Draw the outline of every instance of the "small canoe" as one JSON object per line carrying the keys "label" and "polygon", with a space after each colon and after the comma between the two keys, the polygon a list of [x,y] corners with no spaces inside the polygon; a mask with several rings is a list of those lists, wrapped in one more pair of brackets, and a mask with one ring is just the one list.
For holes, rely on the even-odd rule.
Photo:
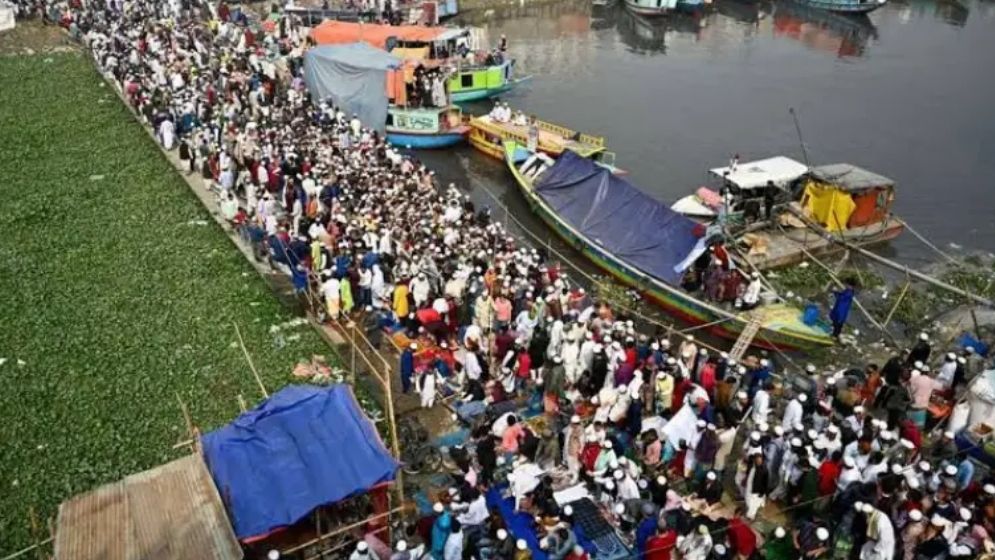
{"label": "small canoe", "polygon": [[[834,344],[825,324],[809,325],[803,322],[801,309],[782,303],[765,304],[749,312],[738,312],[701,299],[681,288],[669,263],[686,251],[689,224],[681,221],[688,220],[661,204],[649,202],[649,197],[622,179],[612,177],[591,162],[568,152],[556,160],[544,155],[530,152],[513,140],[504,144],[506,163],[533,212],[566,242],[581,252],[596,265],[671,314],[693,325],[709,325],[709,331],[720,337],[736,340],[754,318],[759,322],[759,331],[754,342],[757,346],[785,349],[810,349]],[[622,220],[633,198],[639,198],[636,211],[647,219],[631,227],[614,220],[610,227],[623,229],[628,236],[649,234],[676,242],[659,244],[648,253],[643,247],[636,253],[623,254],[610,247],[605,235],[582,231],[587,225],[581,226],[554,209],[554,203],[562,205],[567,190],[577,183],[574,176],[601,183],[598,192],[611,193],[625,191],[621,196],[626,199],[609,202],[597,212],[620,210],[613,215]],[[608,221],[596,217],[589,220],[602,230]],[[580,209],[586,212],[592,200],[587,196]],[[658,223],[663,224],[664,232],[649,232]],[[679,239],[682,246],[679,250],[674,247]],[[550,186],[552,176],[559,182]],[[539,194],[548,186],[547,194]],[[649,264],[637,266],[636,261]]]}

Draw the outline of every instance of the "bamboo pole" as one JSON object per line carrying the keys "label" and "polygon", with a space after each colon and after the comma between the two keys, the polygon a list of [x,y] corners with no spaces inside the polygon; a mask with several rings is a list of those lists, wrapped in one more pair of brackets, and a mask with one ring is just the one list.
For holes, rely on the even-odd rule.
{"label": "bamboo pole", "polygon": [[403,511],[406,507],[402,505],[398,507],[379,514],[374,515],[362,520],[336,529],[309,541],[292,547],[281,552],[281,556],[287,556],[294,553],[319,543],[332,537],[346,532],[361,526]]}
{"label": "bamboo pole", "polygon": [[[899,347],[898,342],[884,326],[880,324],[860,302],[855,296],[853,302],[868,320],[884,334],[891,342],[894,346]],[[800,247],[806,256],[827,272],[832,280],[841,288],[844,284],[839,279],[830,267],[823,263],[804,247]]]}
{"label": "bamboo pole", "polygon": [[13,560],[53,542],[55,538],[51,536],[44,540],[39,542],[38,542],[4,557],[0,560]]}
{"label": "bamboo pole", "polygon": [[886,328],[894,314],[903,300],[907,293],[909,289],[911,284],[911,280],[907,280],[893,306],[887,315],[883,323]]}
{"label": "bamboo pole", "polygon": [[232,323],[234,327],[241,349],[260,389],[264,397],[265,398],[269,398],[269,394],[264,385],[259,374],[247,349],[237,323]]}
{"label": "bamboo pole", "polygon": [[986,298],[973,294],[939,279],[935,278],[872,252],[858,245],[833,235],[819,225],[814,223],[800,211],[793,209],[791,211],[801,219],[808,226],[828,240],[848,248],[870,259],[940,288],[962,296],[982,305],[995,308],[995,302]]}

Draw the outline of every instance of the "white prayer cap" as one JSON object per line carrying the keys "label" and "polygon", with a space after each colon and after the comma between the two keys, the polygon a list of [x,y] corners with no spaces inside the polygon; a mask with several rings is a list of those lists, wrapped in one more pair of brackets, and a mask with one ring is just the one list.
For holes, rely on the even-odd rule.
{"label": "white prayer cap", "polygon": [[826,384],[830,386],[834,386],[836,383],[836,378],[834,377],[830,377],[826,379]]}
{"label": "white prayer cap", "polygon": [[918,467],[921,471],[925,472],[929,472],[931,469],[931,465],[929,462],[925,461],[921,461],[918,463]]}
{"label": "white prayer cap", "polygon": [[406,541],[405,540],[401,540],[397,542],[396,547],[395,547],[398,552],[403,552],[407,550],[408,546]]}
{"label": "white prayer cap", "polygon": [[954,433],[953,431],[949,431],[949,430],[944,432],[944,437],[950,439],[954,439],[955,434]]}
{"label": "white prayer cap", "polygon": [[835,424],[831,424],[827,427],[827,431],[830,433],[839,433],[839,429]]}
{"label": "white prayer cap", "polygon": [[667,484],[667,480],[665,476],[661,475],[658,475],[656,479],[656,483],[661,486]]}
{"label": "white prayer cap", "polygon": [[708,355],[708,350],[704,348],[703,348],[699,350],[699,354],[704,356]]}
{"label": "white prayer cap", "polygon": [[613,474],[613,476],[616,480],[620,480],[624,477],[624,473],[620,470],[615,470]]}
{"label": "white prayer cap", "polygon": [[279,551],[274,549],[268,552],[267,555],[268,560],[278,560],[281,556]]}
{"label": "white prayer cap", "polygon": [[918,509],[910,510],[908,515],[911,520],[915,522],[920,522],[923,518],[923,513]]}
{"label": "white prayer cap", "polygon": [[356,546],[356,550],[360,552],[364,552],[368,550],[369,546],[365,541],[359,541]]}
{"label": "white prayer cap", "polygon": [[666,362],[669,365],[675,365],[677,362],[675,358],[671,357],[669,357]]}
{"label": "white prayer cap", "polygon": [[920,370],[916,369],[913,369],[910,374],[911,377],[916,377],[922,374]]}
{"label": "white prayer cap", "polygon": [[440,502],[436,502],[433,506],[433,511],[436,513],[441,513],[444,511],[444,507]]}
{"label": "white prayer cap", "polygon": [[706,422],[703,420],[699,419],[696,423],[696,427],[700,429],[706,427]]}
{"label": "white prayer cap", "polygon": [[808,397],[807,396],[805,393],[800,393],[802,394],[799,394],[797,398],[798,398],[799,402],[804,403],[806,402]]}
{"label": "white prayer cap", "polygon": [[801,439],[797,437],[793,437],[790,441],[790,445],[793,447],[802,447],[802,441]]}
{"label": "white prayer cap", "polygon": [[903,438],[902,437],[899,441],[900,445],[905,448],[909,450],[913,450],[915,447],[913,442],[907,439]]}
{"label": "white prayer cap", "polygon": [[922,361],[918,360],[914,362],[913,367],[916,369],[922,370],[925,366],[925,365]]}
{"label": "white prayer cap", "polygon": [[503,540],[507,538],[508,536],[507,530],[503,528],[501,528],[497,530],[497,536],[499,540]]}
{"label": "white prayer cap", "polygon": [[779,526],[774,529],[774,534],[776,538],[784,538],[786,535],[786,531],[783,526]]}
{"label": "white prayer cap", "polygon": [[784,432],[784,430],[782,426],[778,425],[776,425],[773,430],[776,435],[779,436],[783,436]]}
{"label": "white prayer cap", "polygon": [[766,422],[762,422],[758,424],[758,429],[761,433],[765,433],[769,431],[770,427]]}
{"label": "white prayer cap", "polygon": [[726,553],[726,549],[725,545],[721,544],[717,544],[714,548],[715,548],[715,552],[720,555],[724,555]]}
{"label": "white prayer cap", "polygon": [[863,511],[864,503],[861,501],[857,501],[854,503],[854,507],[855,511],[859,512]]}
{"label": "white prayer cap", "polygon": [[761,438],[761,434],[757,431],[752,431],[750,435],[750,439],[755,441],[759,441]]}
{"label": "white prayer cap", "polygon": [[803,426],[800,422],[796,422],[792,427],[792,429],[796,432],[800,432],[804,431],[804,427]]}
{"label": "white prayer cap", "polygon": [[686,335],[685,339],[690,342],[695,340],[695,339],[694,335]]}
{"label": "white prayer cap", "polygon": [[928,341],[929,337],[927,333],[923,332],[919,334],[919,339],[923,341]]}
{"label": "white prayer cap", "polygon": [[573,415],[570,420],[572,424],[577,424],[581,422],[581,420],[579,416],[577,415]]}
{"label": "white prayer cap", "polygon": [[814,440],[818,437],[818,432],[814,429],[809,429],[806,433],[806,434],[809,439]]}
{"label": "white prayer cap", "polygon": [[861,509],[859,510],[866,514],[867,514],[872,512],[874,508],[871,504],[863,503]]}
{"label": "white prayer cap", "polygon": [[717,427],[716,425],[712,423],[708,423],[706,427],[708,431],[714,431],[718,428]]}
{"label": "white prayer cap", "polygon": [[970,521],[972,517],[971,511],[967,507],[962,507],[959,511],[960,518],[964,521]]}
{"label": "white prayer cap", "polygon": [[863,413],[865,409],[862,405],[858,405],[853,408],[853,412],[856,414]]}
{"label": "white prayer cap", "polygon": [[991,484],[985,484],[983,487],[983,491],[987,494],[991,495],[995,495],[995,485]]}
{"label": "white prayer cap", "polygon": [[527,549],[527,542],[523,539],[518,539],[516,542],[516,548],[523,551]]}
{"label": "white prayer cap", "polygon": [[412,342],[409,346],[411,350],[417,350],[418,346],[417,343]]}
{"label": "white prayer cap", "polygon": [[736,395],[738,399],[748,399],[748,394],[744,391],[739,391]]}
{"label": "white prayer cap", "polygon": [[954,476],[956,475],[958,470],[956,466],[952,465],[947,465],[944,470],[944,474],[945,474],[949,476]]}
{"label": "white prayer cap", "polygon": [[829,531],[823,527],[819,527],[816,531],[816,535],[819,540],[823,542],[828,540],[829,536]]}
{"label": "white prayer cap", "polygon": [[613,446],[612,442],[609,440],[605,440],[602,445],[606,449],[611,449]]}
{"label": "white prayer cap", "polygon": [[940,527],[945,527],[948,522],[945,518],[938,514],[934,514],[931,518],[930,522],[933,526]]}
{"label": "white prayer cap", "polygon": [[957,357],[955,353],[951,352],[950,352],[946,354],[946,360],[950,361],[954,361]]}
{"label": "white prayer cap", "polygon": [[816,366],[813,364],[807,364],[805,370],[809,373],[815,373],[816,371]]}
{"label": "white prayer cap", "polygon": [[620,515],[624,514],[625,510],[625,508],[624,504],[620,503],[614,507],[614,511],[618,514]]}
{"label": "white prayer cap", "polygon": [[644,490],[648,488],[648,482],[644,479],[640,479],[637,483],[637,485],[639,489]]}
{"label": "white prayer cap", "polygon": [[717,479],[717,474],[713,471],[709,471],[706,475],[706,479],[713,481]]}
{"label": "white prayer cap", "polygon": [[956,361],[957,361],[957,363],[962,365],[966,364],[966,358],[962,357],[958,357]]}
{"label": "white prayer cap", "polygon": [[614,481],[610,480],[609,480],[604,483],[604,487],[608,490],[613,490],[615,489],[615,485]]}
{"label": "white prayer cap", "polygon": [[891,472],[896,475],[901,473],[903,471],[903,467],[899,464],[896,463],[891,465]]}
{"label": "white prayer cap", "polygon": [[909,488],[914,490],[919,488],[921,486],[919,480],[916,478],[911,478],[906,480],[906,484]]}

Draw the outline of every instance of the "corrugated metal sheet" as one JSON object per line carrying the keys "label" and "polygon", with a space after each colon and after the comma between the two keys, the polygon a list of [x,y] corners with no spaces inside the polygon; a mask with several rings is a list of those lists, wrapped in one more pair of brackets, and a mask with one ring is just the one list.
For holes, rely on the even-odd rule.
{"label": "corrugated metal sheet", "polygon": [[188,560],[195,558],[209,560],[241,560],[243,554],[228,520],[221,499],[200,454],[192,454],[156,468],[129,476],[120,481],[102,486],[90,492],[73,497],[60,505],[55,543],[55,559],[60,560]]}

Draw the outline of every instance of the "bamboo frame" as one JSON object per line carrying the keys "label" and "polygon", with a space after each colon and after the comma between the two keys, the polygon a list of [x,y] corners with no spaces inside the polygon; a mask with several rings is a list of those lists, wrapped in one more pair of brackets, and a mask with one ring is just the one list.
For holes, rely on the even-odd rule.
{"label": "bamboo frame", "polygon": [[396,513],[401,513],[407,508],[403,505],[382,513],[371,516],[363,520],[338,528],[304,543],[297,545],[285,550],[281,551],[281,556],[286,556],[294,553],[333,537],[359,527],[365,524],[381,519],[386,518]]}

